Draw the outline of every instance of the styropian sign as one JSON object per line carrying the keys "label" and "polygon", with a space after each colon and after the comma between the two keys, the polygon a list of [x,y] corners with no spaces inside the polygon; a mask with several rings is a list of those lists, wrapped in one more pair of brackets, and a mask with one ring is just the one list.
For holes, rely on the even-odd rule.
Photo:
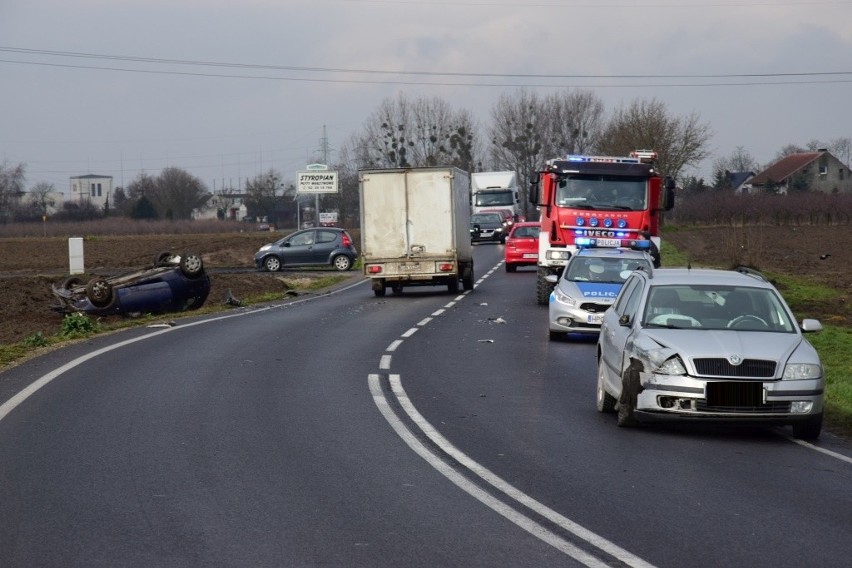
{"label": "styropian sign", "polygon": [[331,171],[313,170],[311,171],[302,171],[298,172],[298,180],[297,189],[299,193],[315,194],[324,193],[338,193],[338,171]]}

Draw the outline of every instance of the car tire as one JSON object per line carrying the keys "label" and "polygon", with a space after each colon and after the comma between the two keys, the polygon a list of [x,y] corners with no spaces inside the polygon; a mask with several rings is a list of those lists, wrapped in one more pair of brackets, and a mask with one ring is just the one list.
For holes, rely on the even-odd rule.
{"label": "car tire", "polygon": [[69,290],[80,285],[82,285],[84,281],[81,278],[72,276],[73,277],[69,277],[62,281],[60,288],[64,290]]}
{"label": "car tire", "polygon": [[806,420],[792,424],[793,433],[794,437],[805,440],[817,440],[821,432],[823,420],[823,414],[821,413]]}
{"label": "car tire", "polygon": [[596,404],[598,412],[605,413],[612,413],[615,409],[616,399],[606,392],[604,385],[603,370],[603,363],[602,359],[599,359],[598,364]]}
{"label": "car tire", "polygon": [[548,335],[550,341],[555,341],[563,339],[565,337],[565,333],[563,332],[556,331],[552,330],[549,330]]}
{"label": "car tire", "polygon": [[641,363],[632,359],[629,366],[622,376],[622,391],[617,406],[617,414],[618,418],[617,422],[619,427],[628,427],[637,426],[638,422],[635,416],[635,412],[638,395],[641,389],[640,380]]}
{"label": "car tire", "polygon": [[332,260],[332,265],[336,270],[341,271],[345,271],[350,270],[352,266],[352,262],[350,258],[344,254],[340,254],[335,256]]}
{"label": "car tire", "polygon": [[99,308],[103,308],[109,306],[113,299],[113,287],[106,279],[100,278],[94,278],[87,283],[86,290],[86,295],[92,305]]}
{"label": "car tire", "polygon": [[517,266],[514,264],[506,263],[505,266],[505,271],[508,273],[512,273],[516,272]]}
{"label": "car tire", "polygon": [[203,261],[200,255],[193,253],[184,253],[181,257],[179,265],[181,271],[187,278],[192,279],[200,277],[204,271],[204,266]]}
{"label": "car tire", "polygon": [[154,267],[166,266],[168,260],[174,256],[172,252],[168,251],[164,251],[157,254],[154,261]]}
{"label": "car tire", "polygon": [[264,269],[269,272],[276,272],[280,271],[283,266],[283,264],[277,256],[271,255],[264,259],[263,264]]}

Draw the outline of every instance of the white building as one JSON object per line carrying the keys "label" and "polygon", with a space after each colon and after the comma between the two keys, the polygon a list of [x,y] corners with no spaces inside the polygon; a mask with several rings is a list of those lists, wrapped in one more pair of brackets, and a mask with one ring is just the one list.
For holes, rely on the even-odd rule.
{"label": "white building", "polygon": [[81,203],[88,201],[97,208],[102,209],[108,201],[112,206],[113,181],[113,177],[93,174],[78,176],[72,176],[70,179],[70,196],[69,201],[73,203]]}

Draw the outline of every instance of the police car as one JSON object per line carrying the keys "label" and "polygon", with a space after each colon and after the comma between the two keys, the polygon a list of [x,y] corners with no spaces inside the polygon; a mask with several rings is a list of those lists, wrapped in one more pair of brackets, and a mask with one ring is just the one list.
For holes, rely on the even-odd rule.
{"label": "police car", "polygon": [[645,240],[631,242],[631,248],[596,248],[596,240],[576,238],[575,243],[579,250],[568,262],[560,278],[551,274],[545,278],[555,286],[549,297],[549,336],[551,340],[563,338],[566,333],[598,334],[605,312],[613,303],[627,277],[638,268],[652,269],[653,260],[650,254],[650,241]]}

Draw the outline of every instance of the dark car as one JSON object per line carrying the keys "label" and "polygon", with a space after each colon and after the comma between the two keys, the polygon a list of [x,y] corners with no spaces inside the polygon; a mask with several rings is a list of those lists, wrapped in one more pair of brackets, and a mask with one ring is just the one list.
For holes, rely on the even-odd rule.
{"label": "dark car", "polygon": [[321,227],[300,230],[272,243],[262,246],[254,255],[255,266],[274,273],[285,267],[329,265],[342,272],[351,269],[355,261],[357,253],[350,235],[343,229],[337,228]]}
{"label": "dark car", "polygon": [[200,256],[193,253],[178,255],[168,252],[163,252],[156,256],[153,267],[109,277],[96,277],[85,283],[80,277],[69,277],[58,286],[51,286],[56,302],[53,309],[62,313],[72,313],[79,312],[96,315],[133,315],[147,313],[177,312],[196,309],[202,306],[210,292],[210,281]]}
{"label": "dark car", "polygon": [[498,213],[476,213],[471,216],[470,225],[470,234],[472,243],[479,242],[494,242],[505,243],[507,233],[506,226],[502,215]]}

